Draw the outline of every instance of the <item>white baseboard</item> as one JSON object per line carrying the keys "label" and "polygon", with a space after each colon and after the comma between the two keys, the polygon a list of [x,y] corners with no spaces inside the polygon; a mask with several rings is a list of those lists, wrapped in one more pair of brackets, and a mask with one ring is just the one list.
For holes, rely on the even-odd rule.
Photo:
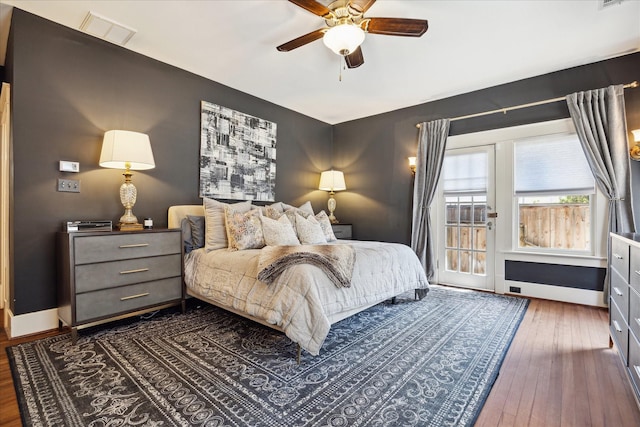
{"label": "white baseboard", "polygon": [[523,282],[504,280],[504,289],[507,294],[510,286],[518,287],[522,290],[520,294],[513,294],[529,297],[566,302],[570,303],[601,307],[607,307],[603,301],[603,292],[564,287]]}
{"label": "white baseboard", "polygon": [[57,308],[19,315],[15,315],[9,310],[7,305],[5,312],[5,329],[9,339],[38,333],[55,329],[58,327],[58,323]]}

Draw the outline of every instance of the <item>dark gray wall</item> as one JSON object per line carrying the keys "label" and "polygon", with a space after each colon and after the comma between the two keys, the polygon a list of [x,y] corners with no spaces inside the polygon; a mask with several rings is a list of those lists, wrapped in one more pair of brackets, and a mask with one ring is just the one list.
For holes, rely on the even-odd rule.
{"label": "dark gray wall", "polygon": [[[353,223],[354,236],[358,239],[410,243],[412,192],[412,177],[408,168],[407,157],[415,155],[417,148],[417,123],[442,118],[449,118],[564,96],[573,92],[599,88],[614,84],[626,84],[640,79],[640,52],[630,55],[510,83],[340,124],[334,126],[333,166],[344,171],[348,191],[336,193],[337,206],[336,215],[342,222]],[[452,122],[450,135],[454,135],[570,117],[565,101],[551,104],[483,117]],[[628,130],[640,128],[640,88],[625,90]],[[640,163],[632,161],[632,187],[640,190]],[[640,215],[640,195],[637,190],[634,199],[636,216]],[[640,227],[640,216],[635,220]]]}
{"label": "dark gray wall", "polygon": [[[119,171],[97,167],[103,131],[118,128],[149,133],[157,165],[155,169],[134,174],[139,196],[134,212],[140,217],[152,216],[157,227],[166,225],[166,207],[176,204],[199,203],[198,192],[199,108],[203,99],[278,123],[278,168],[276,186],[276,199],[298,204],[309,198],[316,210],[326,207],[326,193],[316,190],[319,172],[332,166],[345,172],[348,190],[337,194],[336,216],[344,223],[353,223],[355,238],[409,243],[412,181],[406,158],[416,152],[417,123],[443,117],[451,117],[562,96],[575,91],[640,80],[640,53],[524,80],[350,122],[332,126],[34,16],[15,8],[4,75],[12,85],[14,172],[11,233],[12,254],[14,258],[10,291],[14,315],[55,307],[55,267],[54,234],[66,219],[117,219],[122,212],[116,191],[123,180]],[[561,103],[453,123],[450,133],[458,134],[567,117],[567,108]],[[640,88],[625,92],[629,129],[640,128]],[[81,194],[56,193],[56,181],[60,176],[81,179]],[[58,171],[58,160],[80,161],[81,174],[65,174]],[[634,188],[640,188],[640,164],[632,163]]]}
{"label": "dark gray wall", "polygon": [[[6,76],[12,85],[13,142],[14,166],[12,219],[13,277],[10,288],[11,308],[15,315],[55,307],[56,255],[54,249],[54,235],[64,221],[76,219],[111,219],[116,223],[123,210],[118,198],[118,189],[123,180],[121,170],[99,168],[98,163],[103,133],[111,128],[149,133],[156,163],[156,169],[134,173],[133,180],[138,189],[138,200],[133,211],[139,218],[152,217],[156,226],[167,226],[167,206],[179,204],[198,204],[200,123],[200,100],[206,100],[277,123],[277,155],[276,196],[278,200],[296,204],[311,200],[315,209],[323,208],[327,193],[316,190],[320,171],[331,167],[331,126],[327,124],[187,72],[37,17],[16,8],[13,14]],[[56,192],[58,177],[81,179],[81,194]],[[66,174],[58,171],[58,160],[80,161],[80,174]]]}

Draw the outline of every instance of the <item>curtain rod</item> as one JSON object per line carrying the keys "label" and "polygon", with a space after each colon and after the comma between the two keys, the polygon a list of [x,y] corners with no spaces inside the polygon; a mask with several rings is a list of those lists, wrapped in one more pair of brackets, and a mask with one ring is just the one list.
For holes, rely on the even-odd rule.
{"label": "curtain rod", "polygon": [[[477,117],[499,113],[501,112],[505,114],[509,111],[525,108],[541,105],[562,101],[566,99],[566,97],[558,97],[556,98],[550,99],[524,104],[502,108],[494,110],[471,114],[463,116],[456,117],[450,119],[451,122],[465,119]],[[636,88],[640,86],[637,80],[627,84],[623,86],[625,89],[630,88]],[[420,122],[415,126],[420,128]]]}

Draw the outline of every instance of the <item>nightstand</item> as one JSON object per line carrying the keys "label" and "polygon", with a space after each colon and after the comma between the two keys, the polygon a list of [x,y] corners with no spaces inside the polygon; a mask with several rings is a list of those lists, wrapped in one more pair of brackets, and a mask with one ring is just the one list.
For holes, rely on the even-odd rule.
{"label": "nightstand", "polygon": [[76,342],[78,329],[96,324],[127,317],[168,306],[180,304],[183,300],[182,240],[180,229],[165,229],[122,232],[58,232],[59,275],[58,282],[58,317],[60,323],[72,327],[72,343]]}
{"label": "nightstand", "polygon": [[332,228],[335,236],[338,239],[352,239],[352,224],[332,224]]}

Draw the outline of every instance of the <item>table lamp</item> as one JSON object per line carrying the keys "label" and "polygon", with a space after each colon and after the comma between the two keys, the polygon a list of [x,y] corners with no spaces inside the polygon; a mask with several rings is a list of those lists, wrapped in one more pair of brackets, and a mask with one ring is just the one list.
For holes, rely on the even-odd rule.
{"label": "table lamp", "polygon": [[339,222],[334,215],[334,212],[336,208],[336,202],[334,198],[335,192],[336,191],[346,190],[346,186],[343,172],[332,170],[321,172],[319,187],[320,190],[329,191],[328,209],[330,213],[329,218],[331,222],[335,224]]}
{"label": "table lamp", "polygon": [[126,231],[143,229],[143,225],[139,223],[132,210],[137,198],[137,191],[131,180],[132,175],[131,170],[144,170],[156,167],[148,135],[142,133],[120,130],[110,130],[105,133],[103,141],[99,165],[102,167],[124,169],[125,182],[121,186],[119,192],[121,202],[125,210],[119,221],[118,229]]}

